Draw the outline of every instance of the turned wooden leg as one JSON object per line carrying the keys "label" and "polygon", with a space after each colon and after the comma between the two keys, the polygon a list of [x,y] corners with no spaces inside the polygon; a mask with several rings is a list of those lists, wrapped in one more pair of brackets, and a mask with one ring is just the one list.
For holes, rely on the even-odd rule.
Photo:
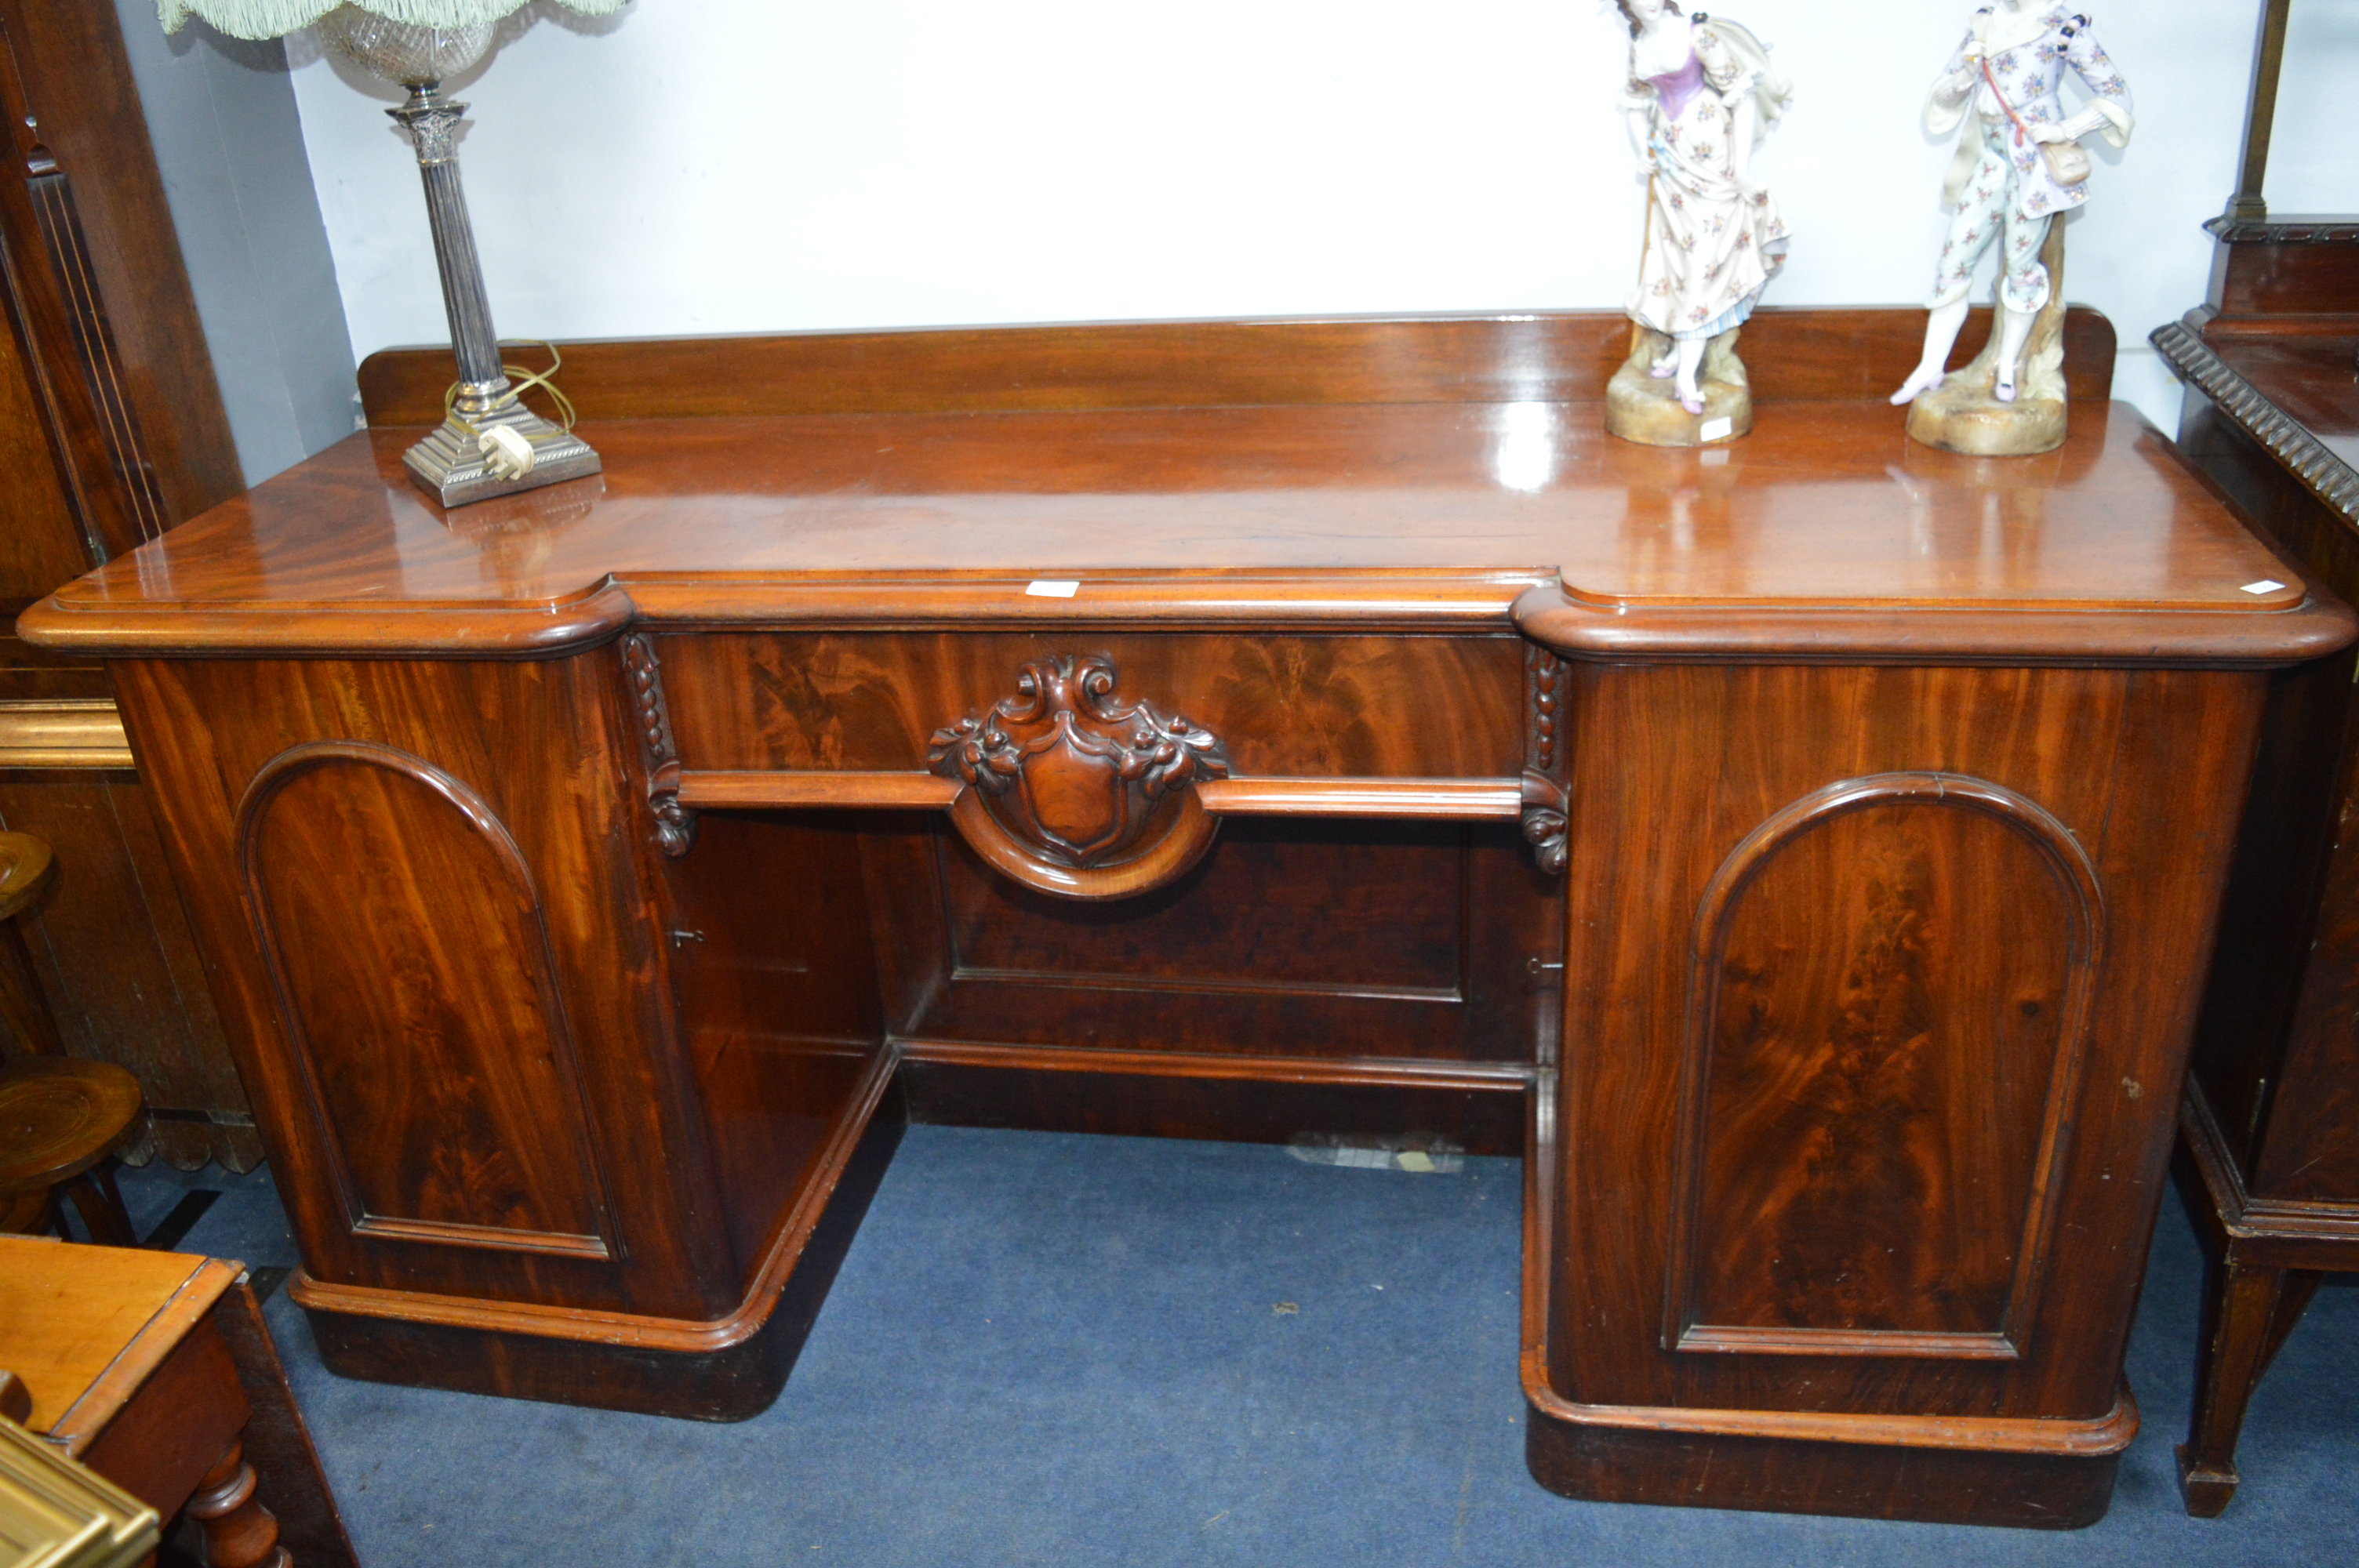
{"label": "turned wooden leg", "polygon": [[2324,1277],[2322,1271],[2288,1270],[2285,1272],[2277,1306],[2273,1315],[2260,1366],[2256,1374],[2256,1381],[2266,1373],[2316,1293]]}
{"label": "turned wooden leg", "polygon": [[277,1519],[255,1498],[256,1475],[244,1460],[242,1441],[234,1439],[219,1462],[204,1476],[185,1510],[201,1525],[211,1568],[292,1568],[290,1557],[279,1546]]}
{"label": "turned wooden leg", "polygon": [[71,1199],[94,1244],[125,1248],[137,1247],[138,1240],[111,1170],[103,1163],[63,1184],[58,1191]]}
{"label": "turned wooden leg", "polygon": [[2240,1480],[2233,1459],[2252,1390],[2317,1285],[2315,1278],[2303,1276],[2288,1291],[2288,1271],[2238,1261],[2232,1242],[2223,1260],[2208,1271],[2204,1336],[2200,1350],[2197,1385],[2188,1443],[2176,1449],[2187,1513],[2199,1518],[2218,1517],[2232,1498]]}
{"label": "turned wooden leg", "polygon": [[64,1047],[22,931],[15,920],[0,923],[0,1020],[21,1050],[31,1054],[62,1055]]}

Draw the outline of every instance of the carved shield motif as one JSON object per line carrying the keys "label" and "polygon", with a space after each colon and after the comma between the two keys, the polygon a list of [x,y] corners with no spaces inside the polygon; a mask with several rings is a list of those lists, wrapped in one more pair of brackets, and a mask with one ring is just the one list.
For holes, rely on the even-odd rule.
{"label": "carved shield motif", "polygon": [[[1105,655],[1059,655],[1025,664],[1017,675],[1016,695],[933,734],[928,758],[932,772],[968,784],[983,815],[1007,842],[976,845],[1004,870],[1052,891],[1080,892],[1069,877],[1024,875],[1006,851],[1014,850],[1046,866],[1087,872],[1119,866],[1154,855],[1182,829],[1194,841],[1170,872],[1183,869],[1209,840],[1212,826],[1193,797],[1194,781],[1228,775],[1228,762],[1216,738],[1180,716],[1165,719],[1144,702],[1125,705],[1116,699],[1117,672]],[[967,827],[973,814],[954,811],[954,819]]]}

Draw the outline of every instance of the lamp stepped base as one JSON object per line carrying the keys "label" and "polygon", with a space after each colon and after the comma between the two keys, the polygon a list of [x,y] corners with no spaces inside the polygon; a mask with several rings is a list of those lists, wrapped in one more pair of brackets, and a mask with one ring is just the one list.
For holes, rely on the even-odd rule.
{"label": "lamp stepped base", "polygon": [[[514,402],[466,423],[454,412],[432,433],[404,454],[404,462],[414,481],[450,507],[601,472],[603,463],[595,450],[578,436],[547,421],[517,403]],[[534,458],[530,470],[518,475],[495,465],[491,455],[481,449],[480,434],[495,427],[510,427],[531,446]]]}

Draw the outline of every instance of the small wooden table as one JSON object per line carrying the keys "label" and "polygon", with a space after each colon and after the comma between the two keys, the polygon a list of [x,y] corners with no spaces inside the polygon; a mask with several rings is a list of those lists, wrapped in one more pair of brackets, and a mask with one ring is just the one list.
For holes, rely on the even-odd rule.
{"label": "small wooden table", "polygon": [[282,1568],[297,1560],[280,1542],[280,1522],[258,1499],[249,1444],[271,1474],[274,1494],[299,1522],[305,1568],[352,1563],[352,1552],[240,1263],[181,1254],[72,1245],[31,1238],[0,1237],[0,1359],[32,1396],[25,1423],[169,1519],[184,1510],[201,1525],[212,1568]]}

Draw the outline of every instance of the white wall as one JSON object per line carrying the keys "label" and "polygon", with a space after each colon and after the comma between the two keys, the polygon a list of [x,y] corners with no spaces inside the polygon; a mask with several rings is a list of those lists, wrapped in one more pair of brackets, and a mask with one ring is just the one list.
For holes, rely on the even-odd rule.
{"label": "white wall", "polygon": [[351,433],[354,420],[354,366],[327,236],[322,228],[283,50],[278,42],[244,43],[195,26],[168,38],[158,31],[153,0],[115,0],[125,45],[245,480],[254,485]]}
{"label": "white wall", "polygon": [[[1616,307],[1636,266],[1643,199],[1615,110],[1625,37],[1596,0],[1197,0],[1184,7],[1077,0],[647,0],[594,25],[538,0],[487,65],[455,85],[475,110],[462,157],[496,321],[507,336],[582,337],[1135,318]],[[1937,193],[1947,153],[1918,129],[1924,89],[1961,32],[1967,5],[1908,0],[1871,7],[1811,0],[1743,0],[1734,14],[1772,42],[1799,99],[1758,164],[1797,230],[1790,267],[1767,295],[1772,305],[1920,302],[1945,222]],[[2143,340],[2202,297],[2212,243],[2200,228],[2230,191],[2257,9],[2256,0],[2093,0],[2099,34],[2134,87],[2141,123],[2126,152],[2100,148],[2094,199],[2071,232],[2067,294],[2106,311],[2125,345],[2116,385],[2166,428],[2176,426],[2177,389]],[[355,351],[447,339],[415,168],[381,109],[395,96],[310,52],[294,82]],[[2359,209],[2350,157],[2296,135],[2302,113],[2348,136],[2348,84],[2359,81],[2359,0],[2301,0],[2272,182],[2316,208]]]}
{"label": "white wall", "polygon": [[2288,213],[2350,212],[2359,209],[2359,0],[2294,0],[2289,9],[2286,50],[2266,195],[2273,211]]}

